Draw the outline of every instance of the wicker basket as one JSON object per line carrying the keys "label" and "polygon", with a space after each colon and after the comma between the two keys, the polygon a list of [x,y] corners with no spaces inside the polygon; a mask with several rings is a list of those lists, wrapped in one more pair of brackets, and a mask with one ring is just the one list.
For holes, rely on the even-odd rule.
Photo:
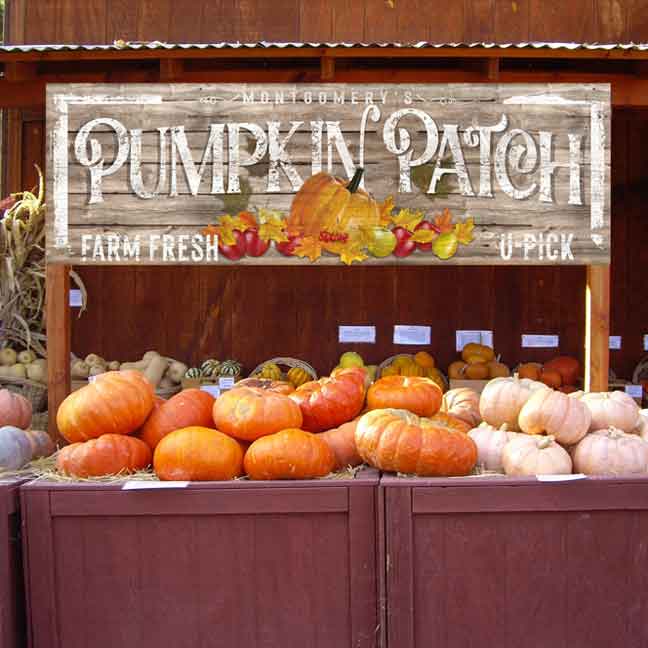
{"label": "wicker basket", "polygon": [[300,368],[307,372],[311,376],[312,380],[317,380],[317,374],[314,368],[309,364],[301,360],[287,357],[277,357],[267,360],[260,364],[250,373],[250,377],[255,377],[261,370],[264,365],[271,363],[278,365],[284,374],[289,370],[293,368]]}
{"label": "wicker basket", "polygon": [[47,409],[47,385],[27,379],[3,377],[0,380],[0,387],[19,394],[31,402],[33,412],[41,412]]}
{"label": "wicker basket", "polygon": [[48,431],[48,410],[40,413],[35,414],[32,416],[31,429],[34,430]]}
{"label": "wicker basket", "polygon": [[[415,357],[411,354],[397,354],[390,357],[383,361],[378,367],[376,374],[376,380],[382,376],[382,372],[385,368],[393,363],[397,358],[401,357],[405,357],[411,360]],[[449,387],[448,378],[439,369],[439,374],[440,374],[445,386],[446,391]]]}

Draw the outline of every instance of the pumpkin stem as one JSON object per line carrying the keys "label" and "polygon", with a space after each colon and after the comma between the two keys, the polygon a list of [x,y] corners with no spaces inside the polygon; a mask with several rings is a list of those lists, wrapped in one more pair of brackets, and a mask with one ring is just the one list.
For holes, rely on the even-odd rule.
{"label": "pumpkin stem", "polygon": [[555,437],[551,435],[545,437],[537,442],[537,447],[540,449],[545,449],[551,446],[554,441]]}
{"label": "pumpkin stem", "polygon": [[347,186],[347,190],[351,193],[355,193],[358,189],[364,172],[364,168],[357,168],[354,173],[353,177]]}

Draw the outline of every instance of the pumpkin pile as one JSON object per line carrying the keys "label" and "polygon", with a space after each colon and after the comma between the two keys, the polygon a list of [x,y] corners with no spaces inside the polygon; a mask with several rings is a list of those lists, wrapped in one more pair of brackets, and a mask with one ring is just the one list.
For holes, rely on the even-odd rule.
{"label": "pumpkin pile", "polygon": [[522,364],[518,367],[517,372],[520,377],[542,382],[546,385],[554,389],[558,389],[565,393],[572,393],[577,391],[576,383],[580,375],[580,364],[578,360],[569,356],[558,356],[543,365],[539,363],[526,363]]}
{"label": "pumpkin pile", "polygon": [[381,377],[396,376],[425,377],[431,379],[444,392],[447,388],[447,384],[445,378],[440,370],[436,367],[436,363],[434,357],[426,351],[420,351],[413,355],[401,354],[396,356],[390,363],[383,367],[380,373]]}
{"label": "pumpkin pile", "polygon": [[508,377],[511,373],[509,367],[497,359],[494,350],[490,346],[474,343],[469,343],[464,346],[461,353],[461,359],[451,363],[448,369],[448,375],[451,380],[487,380],[502,377]]}

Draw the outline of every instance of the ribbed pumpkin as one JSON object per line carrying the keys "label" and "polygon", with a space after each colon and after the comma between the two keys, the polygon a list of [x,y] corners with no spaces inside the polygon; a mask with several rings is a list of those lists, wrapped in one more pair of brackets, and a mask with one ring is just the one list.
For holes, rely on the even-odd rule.
{"label": "ribbed pumpkin", "polygon": [[380,208],[376,201],[365,191],[359,188],[364,169],[358,168],[350,182],[324,172],[317,173],[305,181],[293,200],[288,221],[288,230],[291,235],[298,235],[318,237],[321,232],[338,233],[346,233],[351,236],[362,228],[378,226],[380,222]]}
{"label": "ribbed pumpkin", "polygon": [[47,432],[38,430],[27,430],[25,433],[31,443],[32,449],[32,459],[50,456],[56,449],[54,442]]}
{"label": "ribbed pumpkin", "polygon": [[287,479],[307,479],[325,476],[333,470],[335,463],[335,458],[332,451],[320,435],[316,435],[300,429],[287,429],[259,439],[252,444],[246,452],[244,461],[245,471],[251,479],[258,480]]}
{"label": "ribbed pumpkin", "polygon": [[442,401],[442,391],[435,382],[430,379],[421,377],[393,376],[386,376],[376,381],[369,389],[367,395],[367,406],[369,410],[390,408],[407,410],[420,416],[429,417],[437,413],[440,409]]}
{"label": "ribbed pumpkin", "polygon": [[28,428],[31,423],[32,417],[32,407],[30,401],[21,395],[17,394],[6,389],[0,389],[0,427],[5,426],[14,426],[24,430]]}
{"label": "ribbed pumpkin", "polygon": [[175,395],[152,411],[141,429],[139,436],[153,450],[164,436],[175,430],[191,426],[199,426],[208,427],[213,425],[212,413],[214,402],[213,396],[203,390],[195,389],[186,389]]}
{"label": "ribbed pumpkin", "polygon": [[590,427],[591,415],[586,405],[580,400],[558,391],[547,389],[541,389],[534,392],[521,409],[518,419],[520,429],[527,434],[536,435],[546,434],[551,435],[560,443],[566,445],[573,445],[582,439],[587,433]]}
{"label": "ribbed pumpkin", "polygon": [[478,393],[472,389],[468,388],[456,388],[450,390],[443,395],[441,410],[457,417],[461,419],[470,425],[475,426],[481,422],[481,416],[479,410],[479,403],[480,397]]}
{"label": "ribbed pumpkin", "polygon": [[24,431],[14,426],[4,426],[0,428],[0,471],[7,470],[19,470],[28,463],[32,458],[32,446],[30,441]]}
{"label": "ribbed pumpkin", "polygon": [[60,406],[57,413],[57,426],[62,436],[70,443],[89,440],[107,434],[129,434],[140,428],[153,408],[154,394],[152,385],[139,371],[112,371],[100,375],[92,382],[69,395]]}
{"label": "ribbed pumpkin", "polygon": [[359,454],[367,464],[383,470],[425,476],[457,476],[469,474],[476,464],[477,458],[477,448],[475,442],[468,436],[469,426],[464,422],[446,413],[439,413],[430,418],[422,418],[409,411],[394,409],[380,409],[368,412],[361,417],[356,429],[356,443]]}
{"label": "ribbed pumpkin", "polygon": [[355,432],[359,419],[355,419],[336,428],[323,432],[319,435],[329,446],[333,452],[335,457],[335,470],[343,469],[350,466],[354,467],[362,464],[362,459],[358,453],[355,441]]}
{"label": "ribbed pumpkin", "polygon": [[294,386],[289,382],[278,380],[259,378],[247,378],[236,383],[236,388],[245,387],[251,387],[270,391],[281,394],[288,395],[294,391]]}
{"label": "ribbed pumpkin", "polygon": [[184,481],[222,481],[232,479],[242,474],[243,456],[244,452],[240,442],[216,430],[197,426],[193,426],[177,430],[165,436],[156,447],[153,460],[154,470],[160,480],[171,481],[177,480]]}
{"label": "ribbed pumpkin", "polygon": [[518,416],[522,408],[533,392],[539,389],[549,389],[543,383],[515,376],[506,378],[497,378],[490,381],[485,387],[480,396],[480,413],[484,421],[495,427],[500,427],[506,423],[510,431],[519,431]]}
{"label": "ribbed pumpkin", "polygon": [[61,472],[70,476],[83,478],[134,472],[146,468],[151,462],[151,451],[147,444],[139,439],[119,434],[106,434],[101,437],[84,442],[73,443],[61,449],[57,456],[57,469]]}
{"label": "ribbed pumpkin", "polygon": [[303,418],[302,428],[310,432],[321,432],[338,426],[351,420],[359,414],[363,407],[365,394],[364,377],[364,372],[351,368],[336,371],[334,376],[306,383],[298,388],[289,397],[300,407]]}
{"label": "ribbed pumpkin", "polygon": [[620,475],[641,474],[645,475],[648,471],[648,444],[639,436],[632,434],[628,434],[616,428],[606,428],[590,432],[575,448],[572,455],[576,471],[586,474],[609,475]]}
{"label": "ribbed pumpkin", "polygon": [[580,372],[580,364],[578,360],[572,357],[566,356],[559,356],[544,364],[544,370],[555,370],[560,374],[562,384],[567,385],[575,385]]}
{"label": "ribbed pumpkin", "polygon": [[253,441],[263,436],[269,435],[284,429],[298,427],[302,425],[302,414],[298,405],[288,396],[257,388],[243,387],[237,387],[220,396],[214,403],[213,410],[213,420],[217,429],[228,435],[242,440]]}
{"label": "ribbed pumpkin", "polygon": [[590,431],[613,427],[630,434],[639,423],[639,407],[631,396],[621,391],[612,392],[594,392],[585,394],[581,397],[581,401],[586,404],[592,413]]}
{"label": "ribbed pumpkin", "polygon": [[505,474],[513,476],[526,476],[550,474],[570,474],[572,470],[572,461],[568,452],[555,441],[553,436],[546,436],[518,434],[505,445],[502,452],[502,461]]}
{"label": "ribbed pumpkin", "polygon": [[502,451],[508,442],[521,434],[514,432],[509,432],[506,424],[499,428],[495,428],[487,423],[483,423],[468,432],[469,436],[474,440],[478,450],[478,457],[477,462],[487,470],[500,472],[503,471]]}

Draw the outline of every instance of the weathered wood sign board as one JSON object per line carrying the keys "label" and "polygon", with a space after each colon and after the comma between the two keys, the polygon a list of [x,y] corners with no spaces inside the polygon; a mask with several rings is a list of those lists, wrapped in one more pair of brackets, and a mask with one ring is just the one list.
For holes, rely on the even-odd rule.
{"label": "weathered wood sign board", "polygon": [[48,262],[82,264],[251,263],[260,264],[608,264],[610,253],[610,89],[608,85],[276,85],[49,85],[47,94],[48,164]]}

